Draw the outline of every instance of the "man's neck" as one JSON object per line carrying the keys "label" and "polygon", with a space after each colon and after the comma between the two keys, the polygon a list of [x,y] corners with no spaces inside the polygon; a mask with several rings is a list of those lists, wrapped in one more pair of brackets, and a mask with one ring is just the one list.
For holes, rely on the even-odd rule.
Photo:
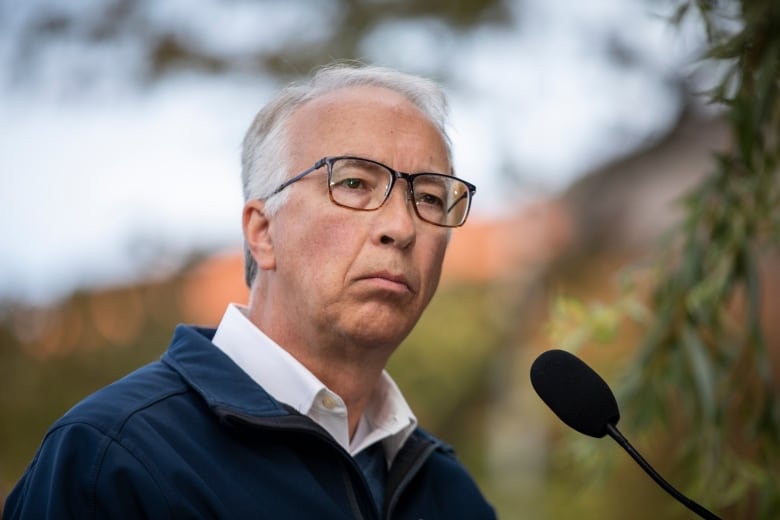
{"label": "man's neck", "polygon": [[337,394],[344,402],[348,412],[348,422],[350,438],[354,435],[364,410],[370,401],[378,384],[389,355],[384,349],[362,345],[352,345],[340,338],[332,338],[328,341],[322,338],[307,340],[304,328],[279,328],[280,320],[267,320],[250,307],[248,317],[260,329],[305,367],[330,390]]}
{"label": "man's neck", "polygon": [[349,349],[337,348],[328,348],[320,344],[316,352],[312,352],[308,349],[284,348],[323,383],[327,387],[342,399],[347,408],[350,439],[354,435],[361,417],[372,398],[376,389],[387,359],[374,360],[366,359],[365,349],[361,349],[360,354],[356,353],[350,354]]}

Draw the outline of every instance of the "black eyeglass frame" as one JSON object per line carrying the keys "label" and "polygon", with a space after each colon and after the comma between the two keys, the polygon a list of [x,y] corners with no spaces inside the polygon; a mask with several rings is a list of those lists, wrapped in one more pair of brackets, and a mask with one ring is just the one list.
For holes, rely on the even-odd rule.
{"label": "black eyeglass frame", "polygon": [[[454,178],[465,185],[468,189],[447,209],[448,213],[463,197],[467,197],[467,207],[461,220],[457,224],[449,225],[429,220],[421,215],[416,204],[412,204],[416,215],[423,221],[441,227],[452,228],[462,226],[466,221],[470,211],[472,199],[476,192],[476,186],[462,179],[450,175],[433,172],[405,173],[394,169],[377,161],[355,156],[328,156],[320,159],[314,165],[289,179],[277,187],[267,198],[271,197],[279,193],[289,186],[315,171],[327,165],[328,183],[328,191],[331,202],[338,206],[358,211],[375,211],[381,208],[389,198],[397,179],[401,178],[407,181],[409,193],[414,201],[413,179],[420,176],[431,176],[444,177],[450,179]],[[392,173],[391,179],[386,189],[382,202],[375,208],[366,209],[349,206],[340,203],[333,199],[331,182],[332,176],[332,166],[336,160],[359,160],[374,164]]]}

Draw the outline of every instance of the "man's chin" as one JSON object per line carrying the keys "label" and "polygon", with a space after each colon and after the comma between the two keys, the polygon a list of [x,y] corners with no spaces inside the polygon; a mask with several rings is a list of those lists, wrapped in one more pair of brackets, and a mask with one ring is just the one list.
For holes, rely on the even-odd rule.
{"label": "man's chin", "polygon": [[383,346],[395,348],[403,341],[410,332],[417,320],[410,317],[408,309],[404,312],[396,306],[384,304],[378,306],[370,312],[365,312],[360,316],[356,316],[342,327],[343,333],[351,338],[355,344],[364,344],[375,348]]}

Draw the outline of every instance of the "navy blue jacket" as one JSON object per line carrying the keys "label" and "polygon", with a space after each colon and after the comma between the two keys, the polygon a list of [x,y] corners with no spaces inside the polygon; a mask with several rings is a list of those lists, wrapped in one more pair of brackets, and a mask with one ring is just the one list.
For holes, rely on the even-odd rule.
{"label": "navy blue jacket", "polygon": [[[161,360],[142,368],[85,399],[52,426],[25,474],[8,497],[2,518],[224,518],[323,519],[378,518],[367,482],[351,456],[318,424],[273,399],[209,341],[215,331],[178,326],[170,347]],[[493,510],[448,447],[418,428],[403,447],[388,472],[382,518],[414,519],[495,518]]]}

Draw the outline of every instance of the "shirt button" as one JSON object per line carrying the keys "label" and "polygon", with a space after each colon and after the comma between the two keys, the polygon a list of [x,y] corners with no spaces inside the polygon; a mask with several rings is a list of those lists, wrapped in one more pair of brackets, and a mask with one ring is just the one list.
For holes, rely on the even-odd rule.
{"label": "shirt button", "polygon": [[325,408],[329,410],[333,410],[337,405],[337,404],[334,398],[328,395],[327,395],[322,398],[321,403]]}

